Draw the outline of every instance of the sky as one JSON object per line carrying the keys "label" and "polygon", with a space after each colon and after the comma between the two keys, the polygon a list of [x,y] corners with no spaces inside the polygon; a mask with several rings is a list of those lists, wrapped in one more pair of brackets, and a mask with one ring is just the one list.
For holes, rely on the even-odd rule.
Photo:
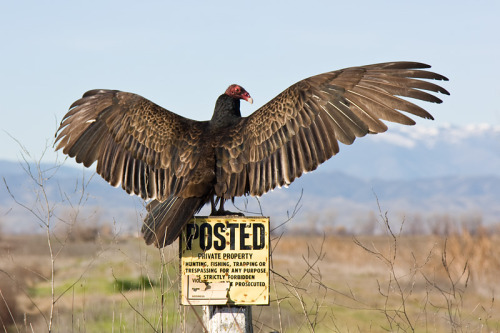
{"label": "sky", "polygon": [[248,115],[293,83],[312,75],[347,67],[390,61],[409,60],[431,64],[433,70],[448,77],[450,81],[441,84],[452,93],[443,97],[444,103],[440,105],[430,104],[424,106],[435,116],[435,121],[423,120],[417,122],[417,126],[463,125],[487,123],[500,126],[500,68],[498,64],[500,57],[500,19],[500,1],[306,1],[127,1],[21,1],[1,1],[0,8],[0,141],[0,159],[21,160],[21,145],[36,159],[52,160],[56,158],[52,145],[55,132],[68,107],[86,91],[95,88],[115,89],[137,93],[174,112],[193,119],[205,120],[210,118],[216,98],[232,83],[242,84],[254,98],[253,106],[242,102],[242,115]]}

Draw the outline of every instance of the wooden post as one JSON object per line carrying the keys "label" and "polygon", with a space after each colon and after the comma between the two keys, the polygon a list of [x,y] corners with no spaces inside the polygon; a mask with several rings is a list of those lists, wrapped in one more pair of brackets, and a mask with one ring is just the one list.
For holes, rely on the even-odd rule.
{"label": "wooden post", "polygon": [[208,333],[216,333],[220,332],[235,333],[253,333],[251,306],[239,306],[217,305],[212,306],[206,305],[203,308],[203,321]]}

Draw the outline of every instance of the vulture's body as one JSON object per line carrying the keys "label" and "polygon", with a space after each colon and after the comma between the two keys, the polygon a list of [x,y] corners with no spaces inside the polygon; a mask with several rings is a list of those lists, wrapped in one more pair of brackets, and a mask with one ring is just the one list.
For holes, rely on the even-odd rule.
{"label": "vulture's body", "polygon": [[[225,214],[223,204],[225,200],[244,195],[261,195],[278,186],[288,185],[304,172],[313,170],[340,150],[338,143],[351,144],[355,138],[371,133],[383,132],[388,128],[381,120],[411,125],[415,122],[400,111],[431,119],[433,118],[426,110],[400,97],[408,97],[441,104],[441,100],[426,91],[448,94],[446,90],[436,84],[418,79],[447,80],[444,76],[421,69],[430,67],[421,63],[395,62],[346,69],[325,73],[300,81],[288,88],[248,117],[240,117],[240,98],[252,102],[250,95],[240,86],[232,85],[218,98],[211,121],[196,121],[185,118],[167,110],[138,95],[114,90],[93,90],[86,93],[70,107],[59,128],[56,140],[58,149],[63,148],[63,152],[88,167],[97,160],[97,172],[113,186],[122,186],[126,191],[151,200],[142,231],[146,242],[161,247],[173,242],[189,219],[207,203],[211,201],[213,214]],[[220,203],[219,211],[214,208],[217,199]]]}

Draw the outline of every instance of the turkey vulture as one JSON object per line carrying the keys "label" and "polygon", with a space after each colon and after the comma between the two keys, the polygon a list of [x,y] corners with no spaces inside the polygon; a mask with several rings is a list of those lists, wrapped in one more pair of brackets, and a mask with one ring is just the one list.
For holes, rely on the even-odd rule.
{"label": "turkey vulture", "polygon": [[288,185],[305,172],[310,171],[340,151],[338,142],[349,145],[358,137],[388,130],[383,120],[409,125],[416,123],[401,111],[425,118],[434,119],[426,110],[400,97],[408,97],[438,104],[443,101],[427,91],[449,95],[448,91],[428,80],[448,80],[444,76],[425,70],[429,65],[413,62],[391,62],[358,67],[353,67],[313,76],[295,83],[246,118],[240,115],[240,99],[253,103],[250,94],[239,85],[231,85],[217,100],[212,118],[208,121],[195,121],[173,113],[136,94],[112,90],[92,90],[85,93],[82,98],[73,103],[64,117],[56,134],[56,148],[88,167],[97,161],[97,173],[115,187],[121,185],[126,192],[140,196],[146,200],[153,199],[147,206],[147,214],[141,231],[147,243],[162,247],[172,243],[179,235],[183,226],[207,203],[211,202],[213,214],[224,215],[224,201],[245,195],[259,196],[274,188]]}

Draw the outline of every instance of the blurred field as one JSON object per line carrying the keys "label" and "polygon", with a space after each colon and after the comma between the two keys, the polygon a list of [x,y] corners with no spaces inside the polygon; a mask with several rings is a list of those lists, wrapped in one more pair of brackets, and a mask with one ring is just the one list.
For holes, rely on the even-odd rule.
{"label": "blurred field", "polygon": [[[464,231],[447,237],[394,235],[390,231],[382,236],[273,236],[271,289],[272,303],[271,307],[253,307],[254,332],[282,331],[287,332],[500,332],[500,306],[495,297],[500,288],[499,235],[485,232],[471,233]],[[178,264],[176,244],[162,251],[144,245],[142,239],[133,237],[121,238],[97,231],[86,237],[51,237],[54,260],[55,279],[51,279],[51,263],[46,236],[0,236],[0,306],[1,330],[7,332],[42,332],[48,329],[50,304],[54,300],[52,332],[150,332],[154,330],[172,332],[201,332],[201,308],[181,307],[178,302]],[[54,282],[54,298],[50,295]]]}

